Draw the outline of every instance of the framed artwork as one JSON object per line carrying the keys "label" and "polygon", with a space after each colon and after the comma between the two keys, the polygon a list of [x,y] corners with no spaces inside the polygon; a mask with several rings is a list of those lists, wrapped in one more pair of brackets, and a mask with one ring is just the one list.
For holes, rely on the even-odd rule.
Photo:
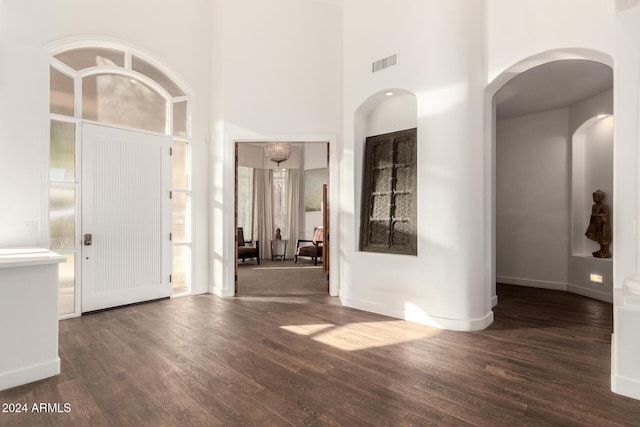
{"label": "framed artwork", "polygon": [[304,170],[304,198],[305,212],[321,211],[323,189],[323,185],[327,183],[327,178],[328,168],[321,168],[317,169]]}
{"label": "framed artwork", "polygon": [[361,251],[413,255],[417,255],[417,172],[416,168],[417,154],[417,128],[405,130],[366,138],[363,177],[360,247]]}

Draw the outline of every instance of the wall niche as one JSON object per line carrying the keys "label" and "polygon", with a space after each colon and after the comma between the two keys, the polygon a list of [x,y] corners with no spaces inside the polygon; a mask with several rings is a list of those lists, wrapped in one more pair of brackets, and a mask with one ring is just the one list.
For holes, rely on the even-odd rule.
{"label": "wall niche", "polygon": [[[572,255],[591,258],[593,252],[599,250],[599,245],[585,236],[590,220],[591,208],[594,202],[592,194],[597,190],[605,191],[606,195],[604,202],[612,209],[613,199],[613,115],[607,115],[603,117],[595,117],[589,120],[579,127],[573,136],[572,147]],[[613,217],[611,210],[609,218]]]}
{"label": "wall niche", "polygon": [[[593,192],[600,189],[606,193],[605,203],[609,206],[609,219],[614,218],[613,193],[613,139],[614,117],[610,115],[589,118],[574,132],[572,141],[571,218],[571,255],[569,259],[569,283],[567,289],[572,292],[613,303],[613,267],[612,258],[602,258],[594,257],[593,252],[600,250],[600,245],[585,235],[590,223],[593,200]],[[610,225],[612,230],[615,225],[612,221]]]}
{"label": "wall niche", "polygon": [[417,123],[418,104],[416,95],[409,91],[399,88],[390,88],[379,91],[367,98],[355,112],[355,139],[363,142],[355,146],[354,163],[356,197],[354,201],[355,241],[358,250],[362,252],[375,252],[393,254],[417,255]]}

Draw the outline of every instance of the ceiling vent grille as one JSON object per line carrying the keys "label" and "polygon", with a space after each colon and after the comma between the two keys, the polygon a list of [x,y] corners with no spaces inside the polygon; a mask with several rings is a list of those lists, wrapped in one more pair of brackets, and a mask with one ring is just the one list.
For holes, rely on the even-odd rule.
{"label": "ceiling vent grille", "polygon": [[377,61],[373,62],[372,67],[372,72],[374,73],[395,65],[397,64],[397,54],[395,54]]}

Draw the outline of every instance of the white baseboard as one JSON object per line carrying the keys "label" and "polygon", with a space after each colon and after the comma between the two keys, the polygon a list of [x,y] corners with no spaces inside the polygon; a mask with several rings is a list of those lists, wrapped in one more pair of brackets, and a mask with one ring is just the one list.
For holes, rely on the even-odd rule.
{"label": "white baseboard", "polygon": [[0,390],[3,390],[43,379],[60,374],[60,360],[58,356],[54,360],[37,365],[27,367],[12,371],[0,373]]}
{"label": "white baseboard", "polygon": [[608,293],[595,290],[589,289],[574,285],[569,284],[567,287],[567,291],[576,294],[584,296],[606,302],[613,303],[613,295]]}
{"label": "white baseboard", "polygon": [[232,287],[224,289],[218,286],[214,285],[213,285],[209,287],[209,293],[217,296],[224,297],[232,297],[235,295],[235,291]]}
{"label": "white baseboard", "polygon": [[640,399],[640,381],[622,377],[612,375],[612,381],[611,388],[613,392],[622,395],[632,398],[636,399]]}
{"label": "white baseboard", "polygon": [[526,279],[501,276],[496,276],[496,282],[499,283],[508,284],[512,285],[523,286],[546,289],[555,290],[567,291],[567,285],[566,283],[547,281]]}
{"label": "white baseboard", "polygon": [[491,298],[491,306],[492,308],[497,306],[498,304],[498,296],[496,295]]}
{"label": "white baseboard", "polygon": [[460,331],[473,331],[482,330],[488,327],[493,321],[493,311],[491,311],[481,318],[473,319],[451,319],[433,316],[421,312],[417,313],[405,308],[394,307],[372,302],[349,298],[341,297],[341,301],[344,306],[408,321],[423,324],[441,329]]}
{"label": "white baseboard", "polygon": [[603,292],[565,283],[517,278],[501,276],[496,277],[496,282],[511,285],[522,286],[545,289],[565,291],[584,296],[606,302],[613,303],[613,295]]}

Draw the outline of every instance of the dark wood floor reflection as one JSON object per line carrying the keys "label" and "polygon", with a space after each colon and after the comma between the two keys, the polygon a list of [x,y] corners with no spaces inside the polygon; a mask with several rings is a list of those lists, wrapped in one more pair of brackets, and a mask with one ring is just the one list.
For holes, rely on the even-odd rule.
{"label": "dark wood floor reflection", "polygon": [[[0,413],[0,426],[108,426],[306,425],[361,426],[372,425],[405,426],[448,425],[452,426],[581,425],[589,426],[636,425],[640,422],[640,402],[610,392],[610,343],[612,328],[612,305],[557,291],[500,286],[494,324],[485,331],[469,333],[444,331],[342,307],[311,282],[299,283],[295,272],[282,269],[280,279],[265,278],[277,270],[264,270],[265,281],[241,289],[240,297],[226,299],[208,295],[179,298],[104,312],[60,322],[60,348],[62,375],[0,393],[0,403],[70,403],[70,413]],[[264,287],[272,279],[284,288],[275,293]]]}

